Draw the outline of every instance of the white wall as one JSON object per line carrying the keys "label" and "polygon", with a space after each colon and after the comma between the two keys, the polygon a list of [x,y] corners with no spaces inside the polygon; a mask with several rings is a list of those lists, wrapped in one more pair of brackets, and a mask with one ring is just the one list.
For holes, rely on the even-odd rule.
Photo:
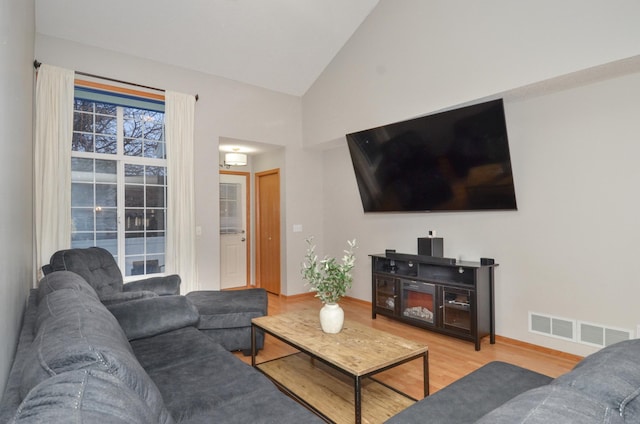
{"label": "white wall", "polygon": [[[322,172],[322,152],[312,149],[303,150],[298,143],[289,145],[283,149],[273,150],[252,158],[252,168],[254,172],[260,172],[272,169],[280,169],[281,189],[281,252],[282,259],[281,276],[282,280],[281,293],[285,295],[294,295],[309,291],[300,277],[300,268],[306,246],[305,239],[312,234],[321,245],[323,232],[322,221],[322,201],[323,197]],[[293,231],[294,225],[300,225],[303,231],[297,232]],[[251,249],[255,251],[255,245]]]}
{"label": "white wall", "polygon": [[640,154],[640,145],[637,141],[640,88],[640,73],[530,99],[509,101],[505,103],[518,205],[518,212],[403,214],[363,214],[347,146],[327,151],[325,157],[325,185],[337,188],[325,192],[325,247],[335,253],[344,248],[346,239],[356,237],[360,246],[352,296],[370,301],[370,261],[367,255],[394,248],[401,252],[417,253],[416,237],[426,235],[429,229],[436,230],[444,239],[445,256],[477,261],[481,257],[494,257],[500,265],[496,270],[497,334],[578,354],[588,354],[592,348],[532,334],[527,331],[529,311],[635,331],[640,319],[636,301],[640,294],[640,286],[634,269],[640,232],[638,184],[640,172],[636,162]]}
{"label": "white wall", "polygon": [[637,216],[640,200],[636,194],[640,173],[636,161],[640,151],[640,145],[637,141],[640,88],[640,72],[563,92],[511,103],[507,106],[511,133],[517,145],[514,165],[520,197],[520,216],[510,236],[518,251],[511,255],[514,263],[512,279],[519,283],[502,293],[503,327],[507,333],[522,336],[522,311],[526,306],[531,310],[634,330],[640,319],[635,300],[640,294],[640,289],[632,265],[637,259],[637,238],[640,234],[640,222]]}
{"label": "white wall", "polygon": [[506,0],[464,1],[438,0],[382,0],[314,84],[303,97],[304,144],[311,145],[337,139],[347,133],[406,119],[564,74],[640,54],[640,26],[636,22],[640,12],[640,1],[622,0],[613,3],[600,0],[543,0],[526,2]]}
{"label": "white wall", "polygon": [[[219,250],[218,145],[220,137],[250,140],[282,146],[301,144],[301,111],[300,98],[263,89],[237,82],[143,59],[37,34],[36,39],[36,58],[41,62],[145,85],[194,94],[198,93],[200,98],[196,105],[195,132],[196,224],[202,228],[202,233],[197,242],[199,283],[200,289],[219,289]],[[303,184],[300,176],[289,172],[286,176],[292,180],[287,185]]]}
{"label": "white wall", "polygon": [[[318,251],[322,253],[323,233],[323,194],[324,190],[322,174],[323,152],[315,149],[302,149],[300,145],[286,147],[286,172],[288,176],[286,187],[286,215],[284,224],[287,243],[286,248],[287,261],[286,268],[285,293],[289,295],[303,293],[309,291],[309,287],[305,286],[301,276],[300,269],[306,249],[306,238],[313,236],[318,247]],[[293,231],[294,225],[301,226],[302,232]]]}
{"label": "white wall", "polygon": [[34,0],[0,0],[0,142],[2,149],[0,160],[0,197],[2,204],[0,211],[0,327],[0,393],[4,392],[6,381],[15,350],[27,294],[34,281],[34,270],[32,244],[32,198],[33,194],[32,133],[33,62],[34,42]]}
{"label": "white wall", "polygon": [[[532,334],[527,331],[527,311],[634,330],[640,319],[635,300],[640,293],[633,267],[640,228],[637,212],[640,202],[636,187],[640,174],[634,163],[640,151],[637,141],[640,82],[638,61],[586,71],[540,85],[544,88],[577,85],[569,89],[541,92],[539,86],[513,91],[509,90],[640,53],[640,28],[633,17],[640,14],[640,3],[628,1],[612,4],[598,1],[532,2],[526,4],[507,1],[463,2],[407,0],[383,0],[303,99],[304,143],[312,145],[341,139],[341,146],[324,152],[324,190],[324,252],[340,255],[347,238],[357,237],[359,246],[353,296],[370,301],[370,261],[367,255],[392,248],[409,253],[417,252],[416,239],[431,229],[444,237],[445,256],[477,261],[481,257],[494,257],[500,265],[496,270],[497,334],[578,354],[593,352],[593,347]],[[514,212],[391,214],[363,214],[344,134],[429,113],[434,110],[506,92],[506,112],[519,210]],[[600,81],[576,84],[577,80],[588,80],[595,74]]]}

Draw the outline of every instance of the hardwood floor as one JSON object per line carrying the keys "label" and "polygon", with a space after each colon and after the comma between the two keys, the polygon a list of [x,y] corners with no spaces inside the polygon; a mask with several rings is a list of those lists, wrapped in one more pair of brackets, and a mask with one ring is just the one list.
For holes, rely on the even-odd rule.
{"label": "hardwood floor", "polygon": [[[433,393],[489,362],[498,360],[522,366],[552,377],[556,377],[569,371],[581,358],[577,356],[551,350],[497,336],[496,344],[491,345],[487,337],[482,340],[481,351],[475,352],[473,343],[452,338],[395,321],[379,315],[374,321],[371,317],[371,305],[355,299],[347,298],[340,301],[347,319],[354,320],[377,329],[389,332],[402,337],[424,343],[429,347],[429,356],[430,392]],[[422,398],[422,369],[420,361],[413,361],[377,375],[380,380],[418,399]],[[321,304],[319,300],[309,295],[291,297],[277,296],[269,294],[269,315],[307,309],[319,311]],[[297,352],[293,348],[267,335],[264,349],[258,354],[257,363]],[[250,364],[252,359],[237,352],[236,355],[245,362]]]}

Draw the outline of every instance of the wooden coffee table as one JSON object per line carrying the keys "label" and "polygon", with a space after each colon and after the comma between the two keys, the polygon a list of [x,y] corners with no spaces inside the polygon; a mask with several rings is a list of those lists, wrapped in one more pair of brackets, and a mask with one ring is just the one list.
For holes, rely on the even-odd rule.
{"label": "wooden coffee table", "polygon": [[[428,360],[428,350],[427,346],[345,319],[344,329],[338,334],[326,334],[321,331],[317,309],[252,319],[252,365],[264,373],[285,392],[327,420],[335,422],[382,422],[416,402],[413,398],[372,377],[373,375],[421,357],[423,362],[424,396],[429,395]],[[299,353],[256,364],[256,349],[255,341],[256,329],[260,329],[295,348]]]}

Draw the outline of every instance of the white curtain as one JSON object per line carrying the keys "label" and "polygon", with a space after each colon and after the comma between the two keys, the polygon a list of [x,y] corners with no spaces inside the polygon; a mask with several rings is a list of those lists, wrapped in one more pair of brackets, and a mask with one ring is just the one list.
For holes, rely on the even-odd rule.
{"label": "white curtain", "polygon": [[56,251],[70,247],[71,220],[71,160],[70,156],[73,124],[74,71],[43,64],[39,68],[37,76],[35,100],[35,112],[36,116],[34,149],[35,207],[35,242],[37,269],[41,269],[42,265],[49,263],[50,256]]}
{"label": "white curtain", "polygon": [[180,293],[184,294],[198,289],[197,276],[195,243],[194,154],[194,126],[195,96],[167,91],[165,91],[165,126],[167,149],[167,175],[168,188],[167,223],[166,272],[170,274],[174,273],[180,275],[182,281]]}

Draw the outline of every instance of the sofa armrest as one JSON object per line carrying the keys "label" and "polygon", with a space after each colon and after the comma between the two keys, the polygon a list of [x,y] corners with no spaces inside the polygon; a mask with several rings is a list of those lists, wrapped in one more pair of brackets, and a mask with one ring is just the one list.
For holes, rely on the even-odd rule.
{"label": "sofa armrest", "polygon": [[170,295],[180,295],[180,288],[181,280],[179,276],[174,274],[174,275],[152,277],[134,281],[124,284],[123,289],[124,292],[142,291],[151,291],[156,293],[161,296]]}
{"label": "sofa armrest", "polygon": [[199,320],[199,314],[194,305],[187,298],[179,296],[164,296],[135,300],[110,306],[108,308],[118,321],[129,340],[144,338],[190,326],[196,326]]}
{"label": "sofa armrest", "polygon": [[41,267],[41,268],[43,275],[47,275],[52,273],[53,272],[54,272],[53,266],[50,264],[46,264]]}

